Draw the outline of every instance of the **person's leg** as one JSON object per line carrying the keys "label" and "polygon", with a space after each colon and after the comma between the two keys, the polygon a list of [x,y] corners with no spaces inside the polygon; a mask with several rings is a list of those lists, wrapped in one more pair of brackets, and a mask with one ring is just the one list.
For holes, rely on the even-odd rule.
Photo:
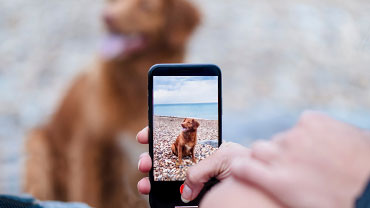
{"label": "person's leg", "polygon": [[203,208],[226,208],[224,207],[243,208],[250,207],[257,208],[281,208],[282,206],[280,205],[273,199],[265,193],[253,186],[245,183],[242,183],[235,179],[231,177],[221,182],[210,191],[205,197],[202,201],[200,207]]}

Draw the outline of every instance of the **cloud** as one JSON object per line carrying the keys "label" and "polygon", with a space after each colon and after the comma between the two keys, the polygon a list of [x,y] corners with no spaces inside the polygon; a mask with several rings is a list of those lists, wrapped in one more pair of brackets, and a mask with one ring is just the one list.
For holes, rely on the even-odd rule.
{"label": "cloud", "polygon": [[218,101],[218,83],[217,76],[159,76],[154,76],[154,82],[153,91],[154,104],[164,104],[187,103],[209,103]]}

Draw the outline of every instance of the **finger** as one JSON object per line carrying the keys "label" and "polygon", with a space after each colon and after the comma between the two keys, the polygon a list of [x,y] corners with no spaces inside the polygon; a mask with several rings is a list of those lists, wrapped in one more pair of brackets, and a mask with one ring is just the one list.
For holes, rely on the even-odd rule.
{"label": "finger", "polygon": [[278,147],[275,143],[269,141],[261,140],[262,141],[258,141],[253,144],[251,150],[251,156],[256,159],[264,162],[268,164],[275,160],[279,157],[279,153],[280,151]]}
{"label": "finger", "polygon": [[324,113],[319,111],[309,110],[305,110],[305,111],[301,113],[300,118],[299,118],[297,123],[296,126],[306,126],[317,125],[317,124],[321,126],[323,123],[323,121],[331,121],[338,122]]}
{"label": "finger", "polygon": [[150,193],[151,185],[148,177],[144,177],[146,178],[143,178],[139,181],[137,185],[137,190],[138,188],[139,193],[146,195]]}
{"label": "finger", "polygon": [[293,128],[286,131],[279,133],[272,137],[271,141],[276,144],[280,147],[284,149],[284,148],[288,148],[289,149],[291,145],[292,141],[295,142],[294,140],[296,140],[297,139],[294,133],[293,132],[297,128]]}
{"label": "finger", "polygon": [[221,159],[224,154],[219,150],[207,158],[201,161],[196,165],[189,168],[186,174],[186,179],[184,183],[183,193],[181,197],[183,202],[188,203],[187,202],[191,201],[197,197],[204,185],[204,183],[208,182],[210,178],[215,177],[221,179],[231,172],[226,167],[230,166],[224,164],[226,160]]}
{"label": "finger", "polygon": [[146,153],[141,154],[138,162],[138,170],[142,172],[143,173],[147,173],[151,170],[152,166],[152,161],[150,155],[149,157],[149,153],[145,152]]}
{"label": "finger", "polygon": [[146,127],[140,131],[137,135],[136,138],[139,143],[144,144],[148,144],[148,139],[149,129],[150,128]]}
{"label": "finger", "polygon": [[[215,156],[222,155],[228,155],[232,159],[236,157],[236,156],[240,156],[245,157],[250,156],[250,149],[237,143],[229,142],[225,142],[220,146],[218,151],[216,153],[218,154]],[[224,156],[218,156],[221,157],[226,157]]]}
{"label": "finger", "polygon": [[276,143],[274,144],[282,145],[284,142],[284,140],[286,137],[287,132],[281,132],[276,134],[271,138],[271,142]]}
{"label": "finger", "polygon": [[231,167],[231,172],[232,176],[238,179],[247,183],[252,183],[257,185],[263,188],[267,188],[272,185],[273,185],[273,175],[271,170],[268,165],[257,160],[246,158],[242,158],[244,159],[237,159],[232,162]]}
{"label": "finger", "polygon": [[273,143],[277,144],[278,148],[285,152],[283,153],[292,152],[300,152],[302,147],[310,146],[314,145],[311,137],[307,137],[307,134],[304,129],[297,127],[295,127],[285,132],[280,133],[273,137],[272,140]]}

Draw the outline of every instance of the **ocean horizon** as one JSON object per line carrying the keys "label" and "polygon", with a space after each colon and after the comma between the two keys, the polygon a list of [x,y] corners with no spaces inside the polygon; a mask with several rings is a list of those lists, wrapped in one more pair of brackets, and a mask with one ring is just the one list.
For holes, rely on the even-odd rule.
{"label": "ocean horizon", "polygon": [[214,120],[218,120],[218,103],[179,103],[175,104],[154,104],[153,108],[154,114],[154,115],[158,116],[162,116],[179,117],[184,118],[188,117],[201,119]]}

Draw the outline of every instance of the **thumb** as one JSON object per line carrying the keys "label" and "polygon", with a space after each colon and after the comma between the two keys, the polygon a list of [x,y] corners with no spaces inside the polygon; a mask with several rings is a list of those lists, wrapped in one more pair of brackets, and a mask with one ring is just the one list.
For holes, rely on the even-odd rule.
{"label": "thumb", "polygon": [[204,186],[204,184],[214,177],[218,178],[223,177],[230,172],[229,168],[224,168],[230,165],[224,165],[225,160],[221,160],[222,155],[222,151],[216,151],[215,153],[205,159],[201,161],[197,164],[189,168],[186,174],[186,178],[183,189],[181,197],[182,201],[186,203],[193,200],[197,197]]}

